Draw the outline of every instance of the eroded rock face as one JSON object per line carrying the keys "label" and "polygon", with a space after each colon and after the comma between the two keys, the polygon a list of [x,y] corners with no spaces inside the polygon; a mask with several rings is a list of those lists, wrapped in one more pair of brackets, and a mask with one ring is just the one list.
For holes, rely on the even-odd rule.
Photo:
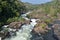
{"label": "eroded rock face", "polygon": [[54,37],[59,39],[60,40],[60,24],[55,24],[52,26],[54,30]]}
{"label": "eroded rock face", "polygon": [[30,20],[25,20],[25,22],[13,22],[9,24],[9,28],[17,29],[22,28],[20,27],[24,24],[30,24]]}
{"label": "eroded rock face", "polygon": [[21,28],[22,24],[21,22],[13,22],[9,24],[9,28],[17,29]]}
{"label": "eroded rock face", "polygon": [[37,33],[40,34],[38,33],[45,34],[47,32],[49,31],[47,30],[51,29],[47,27],[49,26],[45,23],[43,21],[42,23],[38,23],[33,30],[33,32]]}

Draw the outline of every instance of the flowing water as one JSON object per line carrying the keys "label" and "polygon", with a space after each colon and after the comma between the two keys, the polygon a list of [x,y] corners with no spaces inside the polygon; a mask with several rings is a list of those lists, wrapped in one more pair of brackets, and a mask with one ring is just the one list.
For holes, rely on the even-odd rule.
{"label": "flowing water", "polygon": [[30,20],[33,21],[29,23],[31,24],[26,24],[21,27],[21,29],[19,29],[19,31],[15,33],[18,34],[14,37],[9,38],[11,39],[7,38],[4,40],[30,40],[31,36],[32,38],[31,32],[34,27],[37,23],[36,22],[37,19],[29,19],[26,17],[28,13],[29,15],[30,12],[27,13],[22,15],[22,17],[26,19],[26,20]]}
{"label": "flowing water", "polygon": [[[46,35],[44,35],[44,37],[41,36],[41,37],[38,35],[31,34],[31,32],[35,25],[38,24],[36,22],[38,19],[29,19],[26,17],[27,16],[27,14],[31,13],[31,12],[28,12],[28,13],[24,14],[21,15],[23,18],[27,20],[31,20],[30,24],[25,24],[21,27],[21,29],[19,29],[19,31],[16,32],[17,35],[14,37],[13,36],[11,38],[7,38],[5,40],[55,40],[52,36],[54,33],[53,33],[53,29],[51,29]],[[38,38],[36,39],[36,38]],[[33,37],[33,38],[32,37]],[[32,38],[32,39],[31,39]],[[44,38],[44,39],[43,39]]]}

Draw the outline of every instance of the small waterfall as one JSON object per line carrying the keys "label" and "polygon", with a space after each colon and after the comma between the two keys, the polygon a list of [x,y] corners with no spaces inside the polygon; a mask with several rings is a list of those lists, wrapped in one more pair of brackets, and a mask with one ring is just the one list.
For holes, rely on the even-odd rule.
{"label": "small waterfall", "polygon": [[32,38],[31,32],[34,27],[37,23],[36,24],[36,19],[29,19],[25,16],[31,12],[29,12],[27,13],[22,15],[22,17],[26,19],[26,20],[30,20],[33,21],[29,23],[31,24],[26,24],[21,27],[22,28],[18,30],[20,31],[16,32],[17,36],[16,37],[12,37],[9,39],[4,39],[7,40],[30,40],[31,36]]}

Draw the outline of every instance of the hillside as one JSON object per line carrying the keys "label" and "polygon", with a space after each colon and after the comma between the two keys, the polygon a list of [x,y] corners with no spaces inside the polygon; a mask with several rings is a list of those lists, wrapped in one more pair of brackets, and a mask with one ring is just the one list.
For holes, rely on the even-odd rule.
{"label": "hillside", "polygon": [[[31,17],[36,13],[38,12],[39,15],[41,13],[42,14],[43,13],[43,14],[49,15],[50,17],[56,18],[58,13],[59,14],[60,12],[59,10],[60,10],[60,5],[59,4],[60,4],[60,1],[57,1],[57,0],[53,0],[54,1],[48,2],[49,3],[41,4],[40,5],[38,4],[38,5],[34,5],[34,7],[31,8],[34,8],[33,10],[34,10],[34,13],[32,13],[33,15]],[[34,7],[35,7],[35,8]]]}
{"label": "hillside", "polygon": [[[27,15],[28,18],[30,18],[30,19],[40,19],[37,21],[38,22],[37,25],[35,25],[34,29],[33,29],[33,31],[32,31],[34,34],[36,33],[39,34],[39,33],[43,35],[43,38],[45,38],[43,40],[60,40],[60,36],[59,35],[60,35],[59,29],[60,30],[59,26],[60,27],[59,25],[60,25],[60,22],[59,22],[60,21],[60,0],[53,0],[53,1],[44,4],[38,4],[38,5],[36,5],[37,7],[35,9],[33,9],[33,12]],[[38,37],[35,37],[35,39],[37,39],[38,40],[39,38]],[[34,32],[36,32],[34,33]],[[32,37],[34,39],[34,38]],[[33,7],[34,8],[34,7]],[[56,24],[55,24],[56,23]],[[46,27],[46,28],[45,27]],[[50,28],[51,28],[51,29]],[[49,29],[50,29],[50,30]],[[45,33],[46,33],[46,34]],[[34,36],[34,35],[33,36]]]}

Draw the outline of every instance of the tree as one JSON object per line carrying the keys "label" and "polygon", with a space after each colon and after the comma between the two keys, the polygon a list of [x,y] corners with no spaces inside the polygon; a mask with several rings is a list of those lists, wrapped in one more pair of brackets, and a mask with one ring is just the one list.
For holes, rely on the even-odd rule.
{"label": "tree", "polygon": [[0,0],[0,26],[6,23],[9,18],[18,17],[21,15],[21,11],[27,10],[26,9],[25,5],[20,1],[18,0]]}

